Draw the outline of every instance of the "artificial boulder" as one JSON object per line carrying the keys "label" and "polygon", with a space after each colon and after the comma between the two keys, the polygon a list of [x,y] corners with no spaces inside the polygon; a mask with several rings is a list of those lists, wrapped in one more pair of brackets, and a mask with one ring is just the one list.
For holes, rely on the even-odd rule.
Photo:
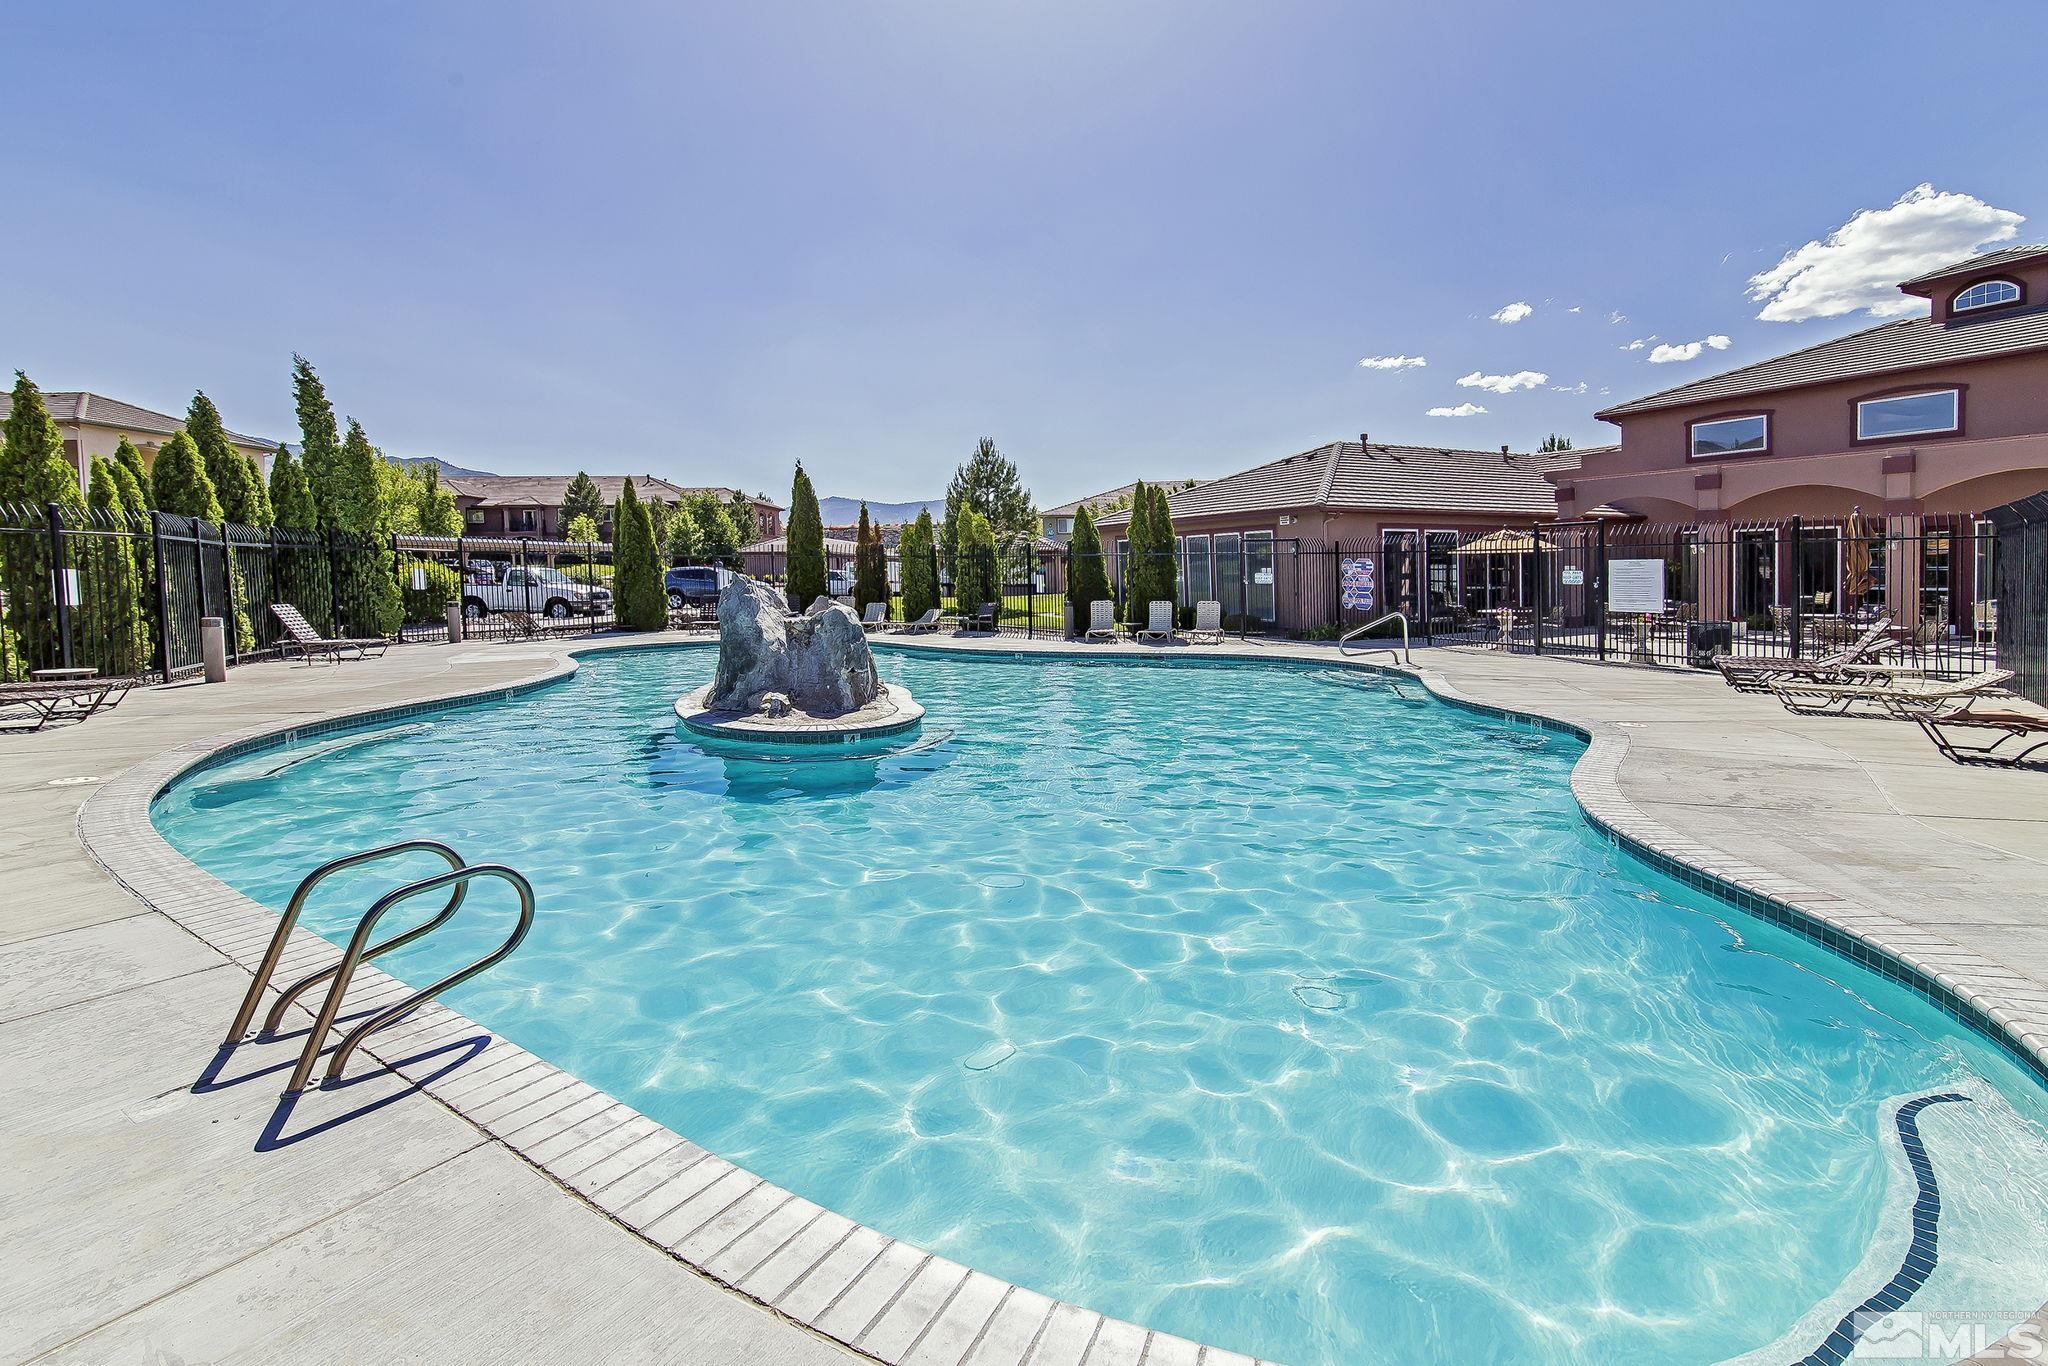
{"label": "artificial boulder", "polygon": [[720,649],[716,675],[703,705],[712,710],[748,714],[760,711],[771,694],[781,694],[789,708],[814,716],[836,716],[868,706],[881,691],[872,656],[859,620],[844,605],[832,604],[797,617],[787,613],[779,590],[735,574],[721,590],[718,607]]}

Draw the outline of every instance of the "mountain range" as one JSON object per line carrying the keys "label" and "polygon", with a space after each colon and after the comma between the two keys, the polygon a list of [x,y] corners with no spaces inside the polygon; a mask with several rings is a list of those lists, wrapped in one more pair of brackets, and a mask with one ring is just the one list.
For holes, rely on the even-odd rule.
{"label": "mountain range", "polygon": [[[920,511],[929,510],[935,522],[943,519],[945,508],[944,497],[935,500],[891,503],[868,501],[870,521],[885,525],[906,523],[914,520]],[[821,520],[827,526],[850,525],[857,522],[862,499],[835,496],[820,498],[819,503]]]}

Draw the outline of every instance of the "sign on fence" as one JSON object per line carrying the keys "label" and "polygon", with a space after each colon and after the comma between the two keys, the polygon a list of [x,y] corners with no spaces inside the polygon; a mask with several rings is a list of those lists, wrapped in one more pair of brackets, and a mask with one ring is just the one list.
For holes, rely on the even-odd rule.
{"label": "sign on fence", "polygon": [[1665,609],[1665,561],[1661,559],[1614,559],[1608,563],[1608,589],[1607,610],[1612,613],[1626,613],[1661,614]]}
{"label": "sign on fence", "polygon": [[1584,580],[1584,572],[1582,568],[1575,566],[1565,566],[1561,572],[1561,581],[1564,586],[1583,586]]}
{"label": "sign on fence", "polygon": [[1344,609],[1365,612],[1373,611],[1375,601],[1375,561],[1369,556],[1343,557],[1340,563],[1341,605]]}

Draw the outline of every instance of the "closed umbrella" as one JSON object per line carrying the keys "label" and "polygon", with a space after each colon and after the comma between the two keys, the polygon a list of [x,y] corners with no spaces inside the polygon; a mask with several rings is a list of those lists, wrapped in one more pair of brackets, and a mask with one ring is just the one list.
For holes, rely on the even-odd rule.
{"label": "closed umbrella", "polygon": [[1844,595],[1853,605],[1861,607],[1863,598],[1872,590],[1870,534],[1869,528],[1859,506],[1853,509],[1844,531],[1848,543],[1844,575]]}

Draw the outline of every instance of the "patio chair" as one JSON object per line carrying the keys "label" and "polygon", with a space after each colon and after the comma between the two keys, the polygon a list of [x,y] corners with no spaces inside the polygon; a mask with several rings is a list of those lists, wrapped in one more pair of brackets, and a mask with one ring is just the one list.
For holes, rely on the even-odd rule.
{"label": "patio chair", "polygon": [[1845,667],[1862,663],[1874,657],[1889,645],[1892,622],[1888,616],[1871,624],[1860,636],[1838,651],[1815,659],[1762,658],[1722,655],[1715,657],[1714,663],[1728,685],[1739,691],[1768,692],[1776,682],[1791,680],[1836,681]]}
{"label": "patio chair", "polygon": [[864,631],[872,631],[885,628],[886,624],[885,620],[888,604],[878,601],[868,603],[862,614],[861,623]]}
{"label": "patio chair", "polygon": [[941,614],[938,608],[930,608],[915,619],[898,624],[894,628],[896,632],[904,634],[931,633],[939,630]]}
{"label": "patio chair", "polygon": [[0,711],[24,707],[32,716],[33,724],[9,728],[35,732],[58,717],[84,721],[102,710],[112,710],[132,688],[140,685],[141,679],[128,676],[120,677],[34,681],[0,684]]}
{"label": "patio chair", "polygon": [[1174,603],[1164,600],[1152,600],[1149,604],[1147,625],[1134,633],[1136,639],[1172,642],[1177,636]]}
{"label": "patio chair", "polygon": [[997,602],[981,603],[973,614],[963,614],[958,621],[958,629],[963,632],[994,633],[997,629],[997,623],[1000,607]]}
{"label": "patio chair", "polygon": [[1111,600],[1095,600],[1090,603],[1090,619],[1083,640],[1091,640],[1100,637],[1114,641],[1119,633],[1115,617],[1115,603]]}
{"label": "patio chair", "polygon": [[1971,698],[2002,696],[2002,685],[2015,676],[2010,669],[1986,669],[1961,680],[1901,679],[1855,683],[1780,681],[1769,689],[1789,711],[1804,715],[1845,715],[1858,705],[1875,707],[1883,714],[1899,719],[1911,719],[1940,710],[1943,705]]}
{"label": "patio chair", "polygon": [[287,634],[279,643],[281,656],[289,658],[295,649],[308,664],[318,657],[337,663],[351,650],[357,659],[381,656],[388,647],[389,641],[381,637],[365,638],[323,637],[293,604],[273,603],[270,610]]}
{"label": "patio chair", "polygon": [[[1932,712],[1912,718],[1944,756],[1957,763],[2016,766],[2036,752],[2048,747],[2048,712],[2019,702],[1980,704],[1968,699],[1950,710]],[[1951,730],[1993,737],[1973,744],[1962,736],[1949,734]],[[2019,747],[2008,751],[2003,748],[2010,741],[2019,741]]]}
{"label": "patio chair", "polygon": [[1196,603],[1194,624],[1188,635],[1191,643],[1219,644],[1224,636],[1222,604],[1215,600],[1203,600]]}

